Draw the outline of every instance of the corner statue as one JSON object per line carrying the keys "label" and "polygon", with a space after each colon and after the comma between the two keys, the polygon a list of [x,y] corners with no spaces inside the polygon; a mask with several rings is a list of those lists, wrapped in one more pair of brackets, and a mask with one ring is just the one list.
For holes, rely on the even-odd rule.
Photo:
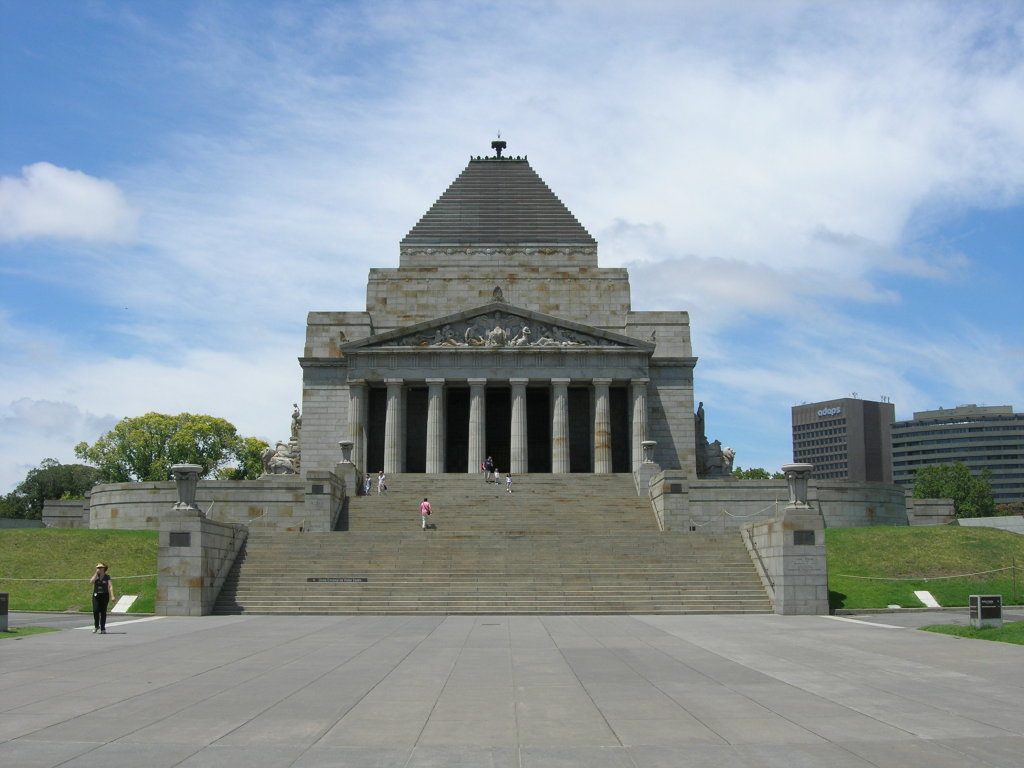
{"label": "corner statue", "polygon": [[703,402],[700,402],[694,417],[694,423],[697,477],[701,479],[719,477],[732,477],[733,465],[736,452],[730,446],[723,447],[719,439],[709,443],[705,431],[705,415]]}
{"label": "corner statue", "polygon": [[275,448],[266,448],[261,454],[263,469],[262,477],[277,475],[291,475],[298,474],[300,470],[300,452],[299,435],[301,428],[301,414],[297,404],[293,404],[293,411],[291,419],[291,436],[288,442],[278,441]]}

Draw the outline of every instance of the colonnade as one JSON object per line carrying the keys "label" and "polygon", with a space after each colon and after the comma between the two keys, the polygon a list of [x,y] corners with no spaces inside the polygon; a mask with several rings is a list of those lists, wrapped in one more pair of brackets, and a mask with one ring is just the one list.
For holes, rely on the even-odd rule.
{"label": "colonnade", "polygon": [[[442,474],[448,464],[445,453],[446,448],[445,387],[451,385],[469,388],[468,445],[465,467],[467,473],[478,473],[481,459],[486,456],[486,394],[488,386],[507,386],[511,392],[510,424],[511,444],[509,471],[514,475],[528,472],[527,407],[527,386],[537,387],[536,379],[514,378],[506,380],[429,378],[425,380],[427,388],[426,446],[426,474]],[[554,378],[547,380],[551,395],[551,471],[556,474],[570,473],[569,386],[590,386],[592,401],[593,469],[595,473],[612,473],[612,436],[610,398],[611,378],[576,379]],[[386,399],[383,468],[389,474],[403,471],[406,431],[403,394],[408,386],[422,387],[424,380],[411,381],[385,377]],[[362,468],[366,466],[368,402],[371,382],[351,379],[348,383],[349,399],[349,438],[353,444],[353,456]],[[631,378],[629,384],[630,460],[633,471],[643,460],[642,444],[647,438],[647,395],[649,378]]]}

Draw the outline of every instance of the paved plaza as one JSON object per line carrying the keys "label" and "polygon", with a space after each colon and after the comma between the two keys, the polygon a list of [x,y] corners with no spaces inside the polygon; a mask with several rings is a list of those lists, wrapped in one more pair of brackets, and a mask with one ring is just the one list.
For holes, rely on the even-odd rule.
{"label": "paved plaza", "polygon": [[843,617],[748,615],[633,616],[117,617],[104,636],[91,633],[91,616],[10,615],[10,627],[51,624],[63,631],[0,641],[0,765],[22,768],[151,768],[502,767],[675,768],[679,766],[878,768],[996,766],[1017,768],[1024,753],[1024,649],[1015,645],[959,639],[914,630],[913,625],[966,622],[962,611]]}

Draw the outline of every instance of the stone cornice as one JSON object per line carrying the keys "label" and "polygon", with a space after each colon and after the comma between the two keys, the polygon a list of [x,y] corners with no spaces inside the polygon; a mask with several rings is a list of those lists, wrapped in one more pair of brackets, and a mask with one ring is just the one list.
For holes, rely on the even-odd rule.
{"label": "stone cornice", "polygon": [[698,357],[651,357],[649,364],[652,367],[666,368],[671,367],[694,369],[698,360]]}

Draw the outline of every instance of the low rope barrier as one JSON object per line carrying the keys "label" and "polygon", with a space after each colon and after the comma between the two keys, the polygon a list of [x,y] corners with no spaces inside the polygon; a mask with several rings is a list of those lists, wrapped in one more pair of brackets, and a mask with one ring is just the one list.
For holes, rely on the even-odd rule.
{"label": "low rope barrier", "polygon": [[736,518],[748,518],[760,515],[773,508],[777,508],[780,500],[777,500],[758,511],[747,515],[734,514],[730,512],[725,508],[721,509],[721,513]]}
{"label": "low rope barrier", "polygon": [[945,576],[911,577],[884,577],[862,576],[843,574],[833,574],[837,577],[867,580],[877,580],[902,582],[907,581],[933,581],[945,579],[965,578],[966,577],[996,573],[1009,570],[1024,570],[1024,569],[1016,566],[1008,566],[1001,568],[971,573],[958,574]]}

